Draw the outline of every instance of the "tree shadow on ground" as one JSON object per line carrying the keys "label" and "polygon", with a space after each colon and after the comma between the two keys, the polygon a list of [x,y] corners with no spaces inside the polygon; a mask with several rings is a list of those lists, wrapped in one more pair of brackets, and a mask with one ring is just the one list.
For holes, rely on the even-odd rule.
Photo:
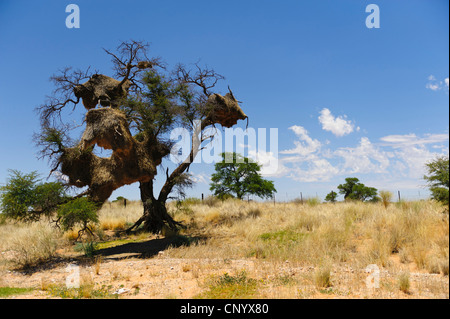
{"label": "tree shadow on ground", "polygon": [[111,260],[119,260],[132,257],[137,258],[149,258],[159,254],[162,251],[170,247],[188,246],[194,243],[204,240],[202,237],[190,237],[178,235],[170,237],[158,239],[152,239],[147,241],[128,243],[112,247],[96,250],[93,256],[101,256]]}
{"label": "tree shadow on ground", "polygon": [[37,272],[53,269],[69,263],[75,263],[81,265],[88,265],[96,262],[96,257],[101,257],[110,260],[121,260],[129,258],[150,258],[167,249],[170,247],[175,247],[188,246],[195,243],[201,242],[206,240],[206,237],[199,236],[195,237],[178,235],[159,239],[153,239],[141,242],[134,242],[96,250],[92,257],[80,256],[75,257],[59,256],[55,257],[43,262],[24,268],[13,269],[24,275],[31,275]]}

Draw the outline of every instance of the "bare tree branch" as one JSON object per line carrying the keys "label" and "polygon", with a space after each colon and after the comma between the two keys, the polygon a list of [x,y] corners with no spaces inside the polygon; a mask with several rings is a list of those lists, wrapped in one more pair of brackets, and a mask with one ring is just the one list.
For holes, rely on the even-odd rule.
{"label": "bare tree branch", "polygon": [[189,70],[182,64],[178,64],[175,71],[176,76],[180,82],[194,84],[198,86],[202,89],[204,95],[208,98],[211,94],[210,89],[216,86],[219,80],[225,79],[225,77],[215,72],[214,70],[207,67],[203,68],[199,66],[198,62],[194,64],[196,71]]}

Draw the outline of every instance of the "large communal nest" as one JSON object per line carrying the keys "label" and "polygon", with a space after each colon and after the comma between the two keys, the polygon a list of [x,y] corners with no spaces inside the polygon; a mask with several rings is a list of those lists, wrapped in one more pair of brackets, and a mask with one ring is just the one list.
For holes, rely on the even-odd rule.
{"label": "large communal nest", "polygon": [[86,128],[82,136],[80,143],[81,149],[85,149],[92,145],[96,144],[105,149],[112,149],[116,154],[125,156],[129,154],[134,145],[134,140],[128,128],[128,124],[125,115],[120,111],[116,109],[106,108],[101,108],[88,111],[85,118],[86,124]]}
{"label": "large communal nest", "polygon": [[129,90],[131,84],[129,80],[119,81],[105,75],[99,74],[94,74],[87,82],[78,85],[74,87],[74,93],[76,97],[82,99],[83,104],[87,110],[94,108],[99,104],[102,106],[109,106],[116,107],[121,99],[127,96],[128,88]]}
{"label": "large communal nest", "polygon": [[[160,164],[163,157],[169,153],[169,148],[155,139],[146,137],[140,142],[133,138],[129,130],[125,115],[120,110],[109,108],[90,109],[86,116],[86,128],[78,146],[66,149],[60,159],[61,165],[61,172],[69,177],[69,184],[79,187],[88,186],[93,200],[99,202],[104,202],[114,190],[124,185],[133,183],[138,181],[147,182],[153,179],[157,172],[156,167]],[[112,155],[108,158],[99,157],[93,153],[95,145],[112,150]]]}
{"label": "large communal nest", "polygon": [[208,97],[207,104],[207,108],[211,110],[207,118],[213,123],[218,123],[225,127],[229,128],[236,124],[238,120],[243,120],[248,118],[247,116],[240,107],[236,99],[230,89],[230,92],[223,96],[219,94],[212,94]]}

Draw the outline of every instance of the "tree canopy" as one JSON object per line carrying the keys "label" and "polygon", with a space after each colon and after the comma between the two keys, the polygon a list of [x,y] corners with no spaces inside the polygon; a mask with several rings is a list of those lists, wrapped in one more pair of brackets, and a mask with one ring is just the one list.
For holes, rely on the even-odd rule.
{"label": "tree canopy", "polygon": [[446,205],[449,205],[449,189],[450,185],[449,178],[449,160],[448,156],[441,156],[427,163],[426,166],[428,173],[429,174],[424,176],[424,179],[428,182],[432,197],[434,199],[441,202]]}
{"label": "tree canopy", "polygon": [[345,179],[346,183],[338,185],[339,193],[344,195],[344,200],[349,199],[365,201],[368,200],[377,200],[377,189],[372,187],[368,187],[361,183],[360,183],[358,178],[350,177]]}
{"label": "tree canopy", "polygon": [[229,195],[242,199],[247,195],[255,195],[261,198],[271,198],[276,191],[273,182],[262,178],[260,174],[261,166],[250,159],[234,152],[232,153],[221,153],[222,161],[215,164],[215,173],[212,173],[210,190],[214,192],[214,194],[220,198]]}

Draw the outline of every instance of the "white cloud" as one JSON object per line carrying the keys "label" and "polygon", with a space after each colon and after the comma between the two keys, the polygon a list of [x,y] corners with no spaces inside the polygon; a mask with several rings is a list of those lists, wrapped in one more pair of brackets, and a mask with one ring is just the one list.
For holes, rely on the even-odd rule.
{"label": "white cloud", "polygon": [[322,144],[318,140],[310,138],[307,130],[301,126],[294,125],[288,128],[291,130],[298,136],[299,140],[294,142],[296,147],[292,149],[283,151],[279,153],[286,154],[292,154],[300,156],[305,157],[320,150]]}
{"label": "white cloud", "polygon": [[381,141],[386,142],[382,145],[389,146],[395,148],[400,148],[417,145],[433,144],[437,143],[441,143],[449,140],[449,136],[446,134],[425,134],[424,137],[419,137],[414,134],[408,134],[404,135],[390,135],[380,138]]}
{"label": "white cloud", "polygon": [[427,83],[426,86],[426,88],[434,91],[438,91],[440,88],[439,84],[435,83],[434,84],[432,83]]}
{"label": "white cloud", "polygon": [[309,158],[306,162],[295,165],[290,171],[289,177],[295,180],[303,182],[322,182],[327,181],[331,179],[339,173],[339,169],[333,166],[330,162],[325,159],[318,156],[314,156]]}
{"label": "white cloud", "polygon": [[190,173],[192,174],[191,179],[194,183],[200,183],[209,184],[210,182],[210,178],[207,174],[203,173]]}
{"label": "white cloud", "polygon": [[[332,132],[335,135],[339,137],[349,134],[354,131],[354,125],[349,121],[345,119],[345,117],[340,116],[336,118],[332,115],[330,109],[325,108],[320,111],[319,122],[321,123],[324,130]],[[359,128],[356,129],[359,130]]]}
{"label": "white cloud", "polygon": [[423,183],[422,177],[425,173],[425,163],[439,155],[448,155],[448,134],[426,134],[420,137],[415,134],[393,135],[388,135],[381,138],[379,143],[372,143],[368,137],[362,137],[355,146],[333,148],[332,143],[326,142],[322,143],[318,140],[311,137],[306,129],[300,126],[293,126],[289,128],[295,133],[298,139],[293,142],[295,147],[291,149],[280,151],[278,162],[280,168],[276,177],[284,176],[300,182],[321,182],[328,181],[337,176],[347,177],[351,175],[363,174],[384,181],[390,180],[399,183],[407,181],[414,184],[413,188]]}
{"label": "white cloud", "polygon": [[345,148],[340,148],[333,153],[334,155],[339,157],[344,160],[341,170],[341,174],[368,173],[386,173],[390,162],[389,158],[393,156],[391,153],[384,151],[373,145],[367,137],[363,137],[360,140],[360,144],[353,148],[349,147]]}
{"label": "white cloud", "polygon": [[425,85],[426,88],[431,90],[434,91],[444,90],[448,91],[449,89],[449,79],[448,77],[446,78],[442,81],[437,80],[435,76],[431,75],[428,78],[429,82]]}
{"label": "white cloud", "polygon": [[[440,143],[448,142],[449,138],[448,134],[427,134],[422,137],[419,137],[414,134],[408,134],[404,135],[391,135],[380,138],[384,143],[380,144],[388,147],[392,147],[394,150],[395,163],[392,172],[406,177],[421,179],[425,173],[425,164],[437,156],[440,155],[448,154],[448,148]],[[427,147],[428,144],[433,150],[441,149],[441,153],[435,152],[431,152]]]}

